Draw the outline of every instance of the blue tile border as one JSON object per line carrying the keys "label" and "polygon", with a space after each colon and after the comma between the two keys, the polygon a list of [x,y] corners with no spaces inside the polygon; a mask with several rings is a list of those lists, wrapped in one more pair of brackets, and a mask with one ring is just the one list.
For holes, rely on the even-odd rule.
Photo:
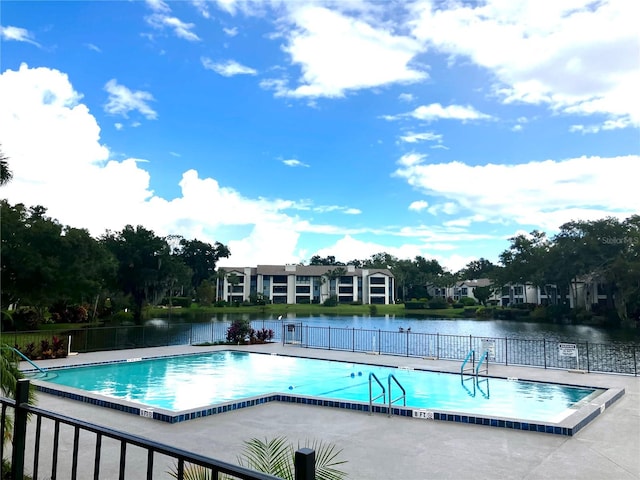
{"label": "blue tile border", "polygon": [[[273,393],[185,412],[173,412],[152,407],[129,405],[122,401],[99,398],[49,387],[38,383],[33,384],[37,391],[135,415],[144,416],[142,412],[149,414],[147,418],[173,424],[194,419],[228,412],[276,401],[351,410],[362,412],[388,414],[390,408],[385,404],[374,404],[372,412],[368,403],[346,401],[278,393]],[[592,404],[592,410],[575,422],[565,420],[557,424],[532,423],[522,421],[446,412],[430,411],[432,420],[493,427],[566,436],[573,436],[624,395],[625,389],[608,389],[605,402],[601,405]],[[160,355],[131,359],[115,360],[48,368],[49,371],[88,366],[92,366],[148,360],[168,357]],[[392,406],[391,411],[394,416],[414,418],[414,411],[425,411],[409,407]],[[169,356],[176,357],[193,355],[193,352]],[[32,370],[25,370],[29,374]],[[590,387],[601,389],[603,387]]]}

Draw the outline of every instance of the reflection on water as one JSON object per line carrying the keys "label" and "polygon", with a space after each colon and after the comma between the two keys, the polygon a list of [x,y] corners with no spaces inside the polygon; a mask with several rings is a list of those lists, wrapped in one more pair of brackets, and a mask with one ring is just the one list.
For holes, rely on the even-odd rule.
{"label": "reflection on water", "polygon": [[[331,316],[327,315],[319,316],[290,314],[281,320],[285,322],[294,320],[310,326],[328,326],[342,328],[351,328],[367,330],[398,331],[410,328],[412,333],[428,333],[446,335],[470,335],[477,337],[531,339],[568,342],[611,343],[640,343],[640,329],[605,329],[600,327],[502,320],[443,319],[390,316]],[[171,324],[231,322],[237,319],[256,321],[277,321],[278,315],[222,313],[224,314],[194,314],[174,316],[170,320]],[[169,322],[168,318],[154,318],[146,321],[145,325],[162,326]]]}

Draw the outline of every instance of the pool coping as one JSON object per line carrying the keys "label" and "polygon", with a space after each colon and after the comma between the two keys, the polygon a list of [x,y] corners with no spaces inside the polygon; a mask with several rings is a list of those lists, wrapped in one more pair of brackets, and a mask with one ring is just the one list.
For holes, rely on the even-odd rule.
{"label": "pool coping", "polygon": [[[176,411],[153,407],[146,407],[140,403],[106,396],[70,387],[59,385],[52,389],[51,383],[35,378],[30,378],[37,391],[114,410],[172,424],[237,410],[276,401],[281,402],[344,409],[371,414],[375,413],[426,421],[445,421],[567,436],[573,436],[595,419],[625,394],[624,388],[614,388],[545,381],[523,378],[517,380],[597,389],[604,390],[601,394],[583,404],[574,412],[558,422],[534,422],[493,415],[487,416],[454,411],[449,411],[392,405],[390,413],[388,404],[373,404],[371,410],[368,402],[335,400],[304,395],[276,392],[255,396],[204,407]],[[191,352],[179,354],[159,355],[93,362],[47,368],[47,372],[84,366],[100,365],[192,355],[197,353]],[[266,355],[276,355],[318,359],[315,357],[258,352],[249,352]],[[414,368],[426,372],[455,374],[455,372],[422,368]],[[510,377],[482,375],[478,378],[516,380]],[[36,369],[23,370],[24,374],[39,373]],[[362,362],[367,365],[388,367],[390,365]],[[234,349],[224,349],[230,351],[239,351]],[[331,359],[333,361],[348,361]]]}

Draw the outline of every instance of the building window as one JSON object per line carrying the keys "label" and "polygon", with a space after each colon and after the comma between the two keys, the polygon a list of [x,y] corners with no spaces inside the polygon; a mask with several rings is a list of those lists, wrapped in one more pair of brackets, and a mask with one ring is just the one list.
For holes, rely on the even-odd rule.
{"label": "building window", "polygon": [[514,288],[513,286],[514,294],[515,295],[523,295],[523,286],[515,286]]}
{"label": "building window", "polygon": [[384,285],[386,282],[386,277],[370,277],[370,284],[375,285]]}
{"label": "building window", "polygon": [[273,289],[273,293],[276,294],[286,294],[287,292],[287,286],[276,286],[274,285]]}
{"label": "building window", "polygon": [[339,293],[342,294],[353,294],[353,287],[351,286],[340,286],[339,289]]}
{"label": "building window", "polygon": [[273,277],[273,283],[284,284],[282,283],[286,284],[287,282],[287,276],[283,275],[276,275],[274,276]]}
{"label": "building window", "polygon": [[311,303],[310,298],[309,296],[296,296],[296,303],[299,304],[307,304]]}
{"label": "building window", "polygon": [[341,277],[340,278],[340,284],[345,284],[352,285],[353,283],[353,276],[343,276]]}
{"label": "building window", "polygon": [[371,287],[370,292],[372,294],[385,294],[386,292],[386,291],[385,287]]}
{"label": "building window", "polygon": [[296,279],[296,283],[299,284],[310,284],[310,277],[308,276],[297,276]]}
{"label": "building window", "polygon": [[299,294],[309,294],[310,292],[310,286],[308,285],[297,285],[296,288],[296,293]]}
{"label": "building window", "polygon": [[468,288],[466,287],[462,287],[460,291],[460,294],[463,296],[467,296],[468,294]]}

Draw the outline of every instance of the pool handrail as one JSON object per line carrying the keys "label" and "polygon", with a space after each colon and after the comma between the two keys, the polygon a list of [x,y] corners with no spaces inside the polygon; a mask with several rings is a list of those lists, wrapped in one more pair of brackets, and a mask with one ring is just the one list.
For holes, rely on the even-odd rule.
{"label": "pool handrail", "polygon": [[[384,386],[373,372],[369,372],[369,415],[373,414],[373,402],[378,399],[382,397],[385,404],[386,402],[386,391]],[[382,390],[381,394],[374,398],[373,399],[372,386],[372,380],[373,378]]]}
{"label": "pool handrail", "polygon": [[[389,401],[388,405],[389,407],[388,416],[391,417],[392,413],[392,404],[400,400],[403,400],[403,406],[406,406],[406,392],[403,386],[399,382],[395,376],[395,375],[391,373],[388,376]],[[392,379],[396,384],[402,391],[402,395],[392,400]]]}
{"label": "pool handrail", "polygon": [[480,358],[477,365],[476,364],[475,372],[476,380],[479,374],[479,371],[484,361],[485,368],[485,372],[484,370],[485,375],[488,375],[488,354],[489,354],[488,350],[485,350]]}
{"label": "pool handrail", "polygon": [[[463,361],[461,366],[460,369],[460,374],[464,376],[464,372],[469,370],[473,373],[474,367],[473,369],[473,365],[475,362],[475,350],[471,348]],[[464,368],[470,359],[472,360],[472,366],[468,368]]]}
{"label": "pool handrail", "polygon": [[19,355],[22,359],[30,364],[37,369],[41,373],[46,375],[47,373],[46,369],[40,367],[27,357],[21,352],[17,349],[6,344],[5,344],[0,348],[4,349],[8,349]]}

